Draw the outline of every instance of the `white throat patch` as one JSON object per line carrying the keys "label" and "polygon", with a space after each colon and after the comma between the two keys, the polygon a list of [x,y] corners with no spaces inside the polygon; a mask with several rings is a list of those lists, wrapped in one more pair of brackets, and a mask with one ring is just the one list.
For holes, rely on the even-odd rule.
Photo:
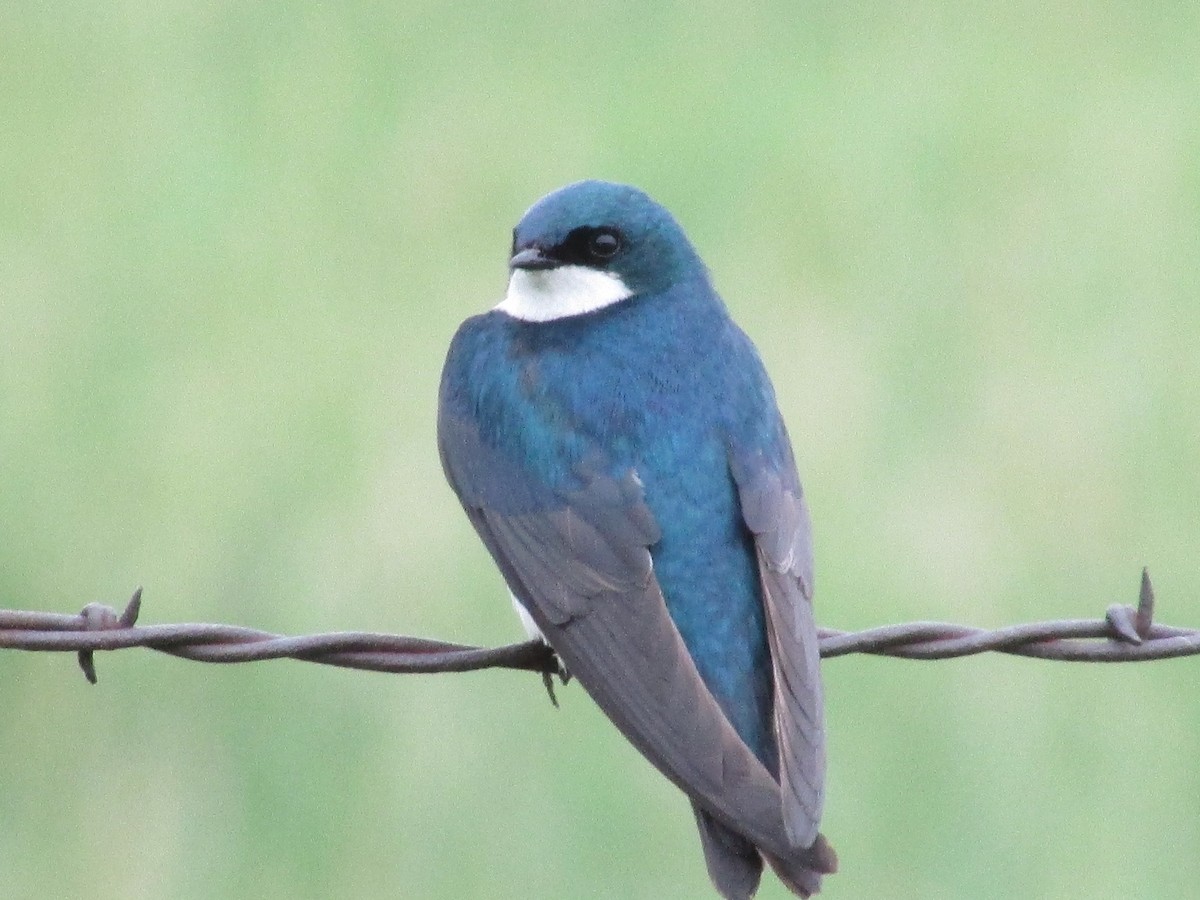
{"label": "white throat patch", "polygon": [[583,266],[565,265],[551,269],[535,270],[515,269],[512,273],[505,298],[495,309],[522,320],[532,322],[545,322],[592,312],[632,297],[632,292],[619,276]]}

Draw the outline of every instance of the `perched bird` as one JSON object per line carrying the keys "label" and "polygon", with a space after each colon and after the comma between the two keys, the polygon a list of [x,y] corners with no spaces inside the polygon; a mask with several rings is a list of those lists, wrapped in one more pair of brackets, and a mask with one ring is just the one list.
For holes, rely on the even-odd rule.
{"label": "perched bird", "polygon": [[825,753],[818,639],[812,608],[812,553],[809,517],[789,441],[767,374],[752,343],[731,319],[694,248],[670,213],[634,187],[586,180],[551,193],[529,208],[513,232],[507,293],[496,308],[463,322],[449,349],[440,387],[438,437],[444,472],[504,578],[528,632],[545,640],[625,737],[691,799],[710,877],[724,898],[751,898],[757,889],[765,860],[792,891],[805,898],[819,890],[822,875],[836,870],[836,855],[818,830],[824,798]]}

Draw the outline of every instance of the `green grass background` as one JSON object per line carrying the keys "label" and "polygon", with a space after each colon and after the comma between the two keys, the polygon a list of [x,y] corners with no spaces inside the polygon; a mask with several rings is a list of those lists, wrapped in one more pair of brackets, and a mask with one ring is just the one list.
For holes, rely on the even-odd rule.
{"label": "green grass background", "polygon": [[[590,175],[638,183],[677,213],[773,372],[816,520],[819,621],[843,629],[925,618],[994,625],[1054,617],[1097,617],[1111,601],[1133,601],[1142,564],[1156,576],[1162,621],[1200,625],[1200,15],[1191,3],[631,4],[76,2],[0,5],[0,607],[68,611],[145,586],[144,622],[229,621],[292,633],[368,628],[495,644],[520,637],[500,581],[441,477],[434,444],[435,394],[442,356],[456,323],[500,298],[510,228],[533,199],[566,182]],[[687,805],[570,685],[553,711],[535,677],[516,673],[391,677],[282,662],[220,669],[130,650],[99,658],[100,686],[86,686],[69,656],[0,653],[0,896],[7,898],[677,898],[710,896]],[[1105,668],[990,657],[931,664],[852,657],[826,663],[831,762],[826,825],[844,870],[826,883],[829,898],[1190,898],[1200,880],[1200,660]],[[760,896],[786,896],[769,877]]]}

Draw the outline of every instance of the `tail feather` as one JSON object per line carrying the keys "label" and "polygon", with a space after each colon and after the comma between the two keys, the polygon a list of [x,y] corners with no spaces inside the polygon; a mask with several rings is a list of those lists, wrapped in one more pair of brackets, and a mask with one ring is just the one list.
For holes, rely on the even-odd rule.
{"label": "tail feather", "polygon": [[770,856],[765,857],[781,881],[794,893],[804,899],[820,892],[822,875],[836,872],[838,863],[836,853],[823,835],[819,834],[813,844],[797,853],[794,857],[786,859]]}
{"label": "tail feather", "polygon": [[762,853],[742,835],[719,822],[700,806],[693,802],[693,809],[710,878],[720,895],[727,900],[750,900],[755,894],[759,885],[765,859],[785,886],[800,898],[808,898],[820,892],[823,875],[836,872],[838,864],[837,855],[824,836],[819,834],[810,846],[798,849],[786,858]]}
{"label": "tail feather", "polygon": [[755,847],[741,835],[724,826],[697,804],[693,803],[693,810],[700,836],[709,876],[717,890],[725,900],[750,900],[757,891],[763,868],[763,861]]}

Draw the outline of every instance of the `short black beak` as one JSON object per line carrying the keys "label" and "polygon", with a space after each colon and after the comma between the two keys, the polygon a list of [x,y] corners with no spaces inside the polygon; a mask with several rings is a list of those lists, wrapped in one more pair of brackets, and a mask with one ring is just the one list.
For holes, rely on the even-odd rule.
{"label": "short black beak", "polygon": [[511,256],[509,263],[510,269],[539,270],[545,270],[555,268],[561,265],[559,261],[546,255],[540,247],[534,245],[518,251]]}

